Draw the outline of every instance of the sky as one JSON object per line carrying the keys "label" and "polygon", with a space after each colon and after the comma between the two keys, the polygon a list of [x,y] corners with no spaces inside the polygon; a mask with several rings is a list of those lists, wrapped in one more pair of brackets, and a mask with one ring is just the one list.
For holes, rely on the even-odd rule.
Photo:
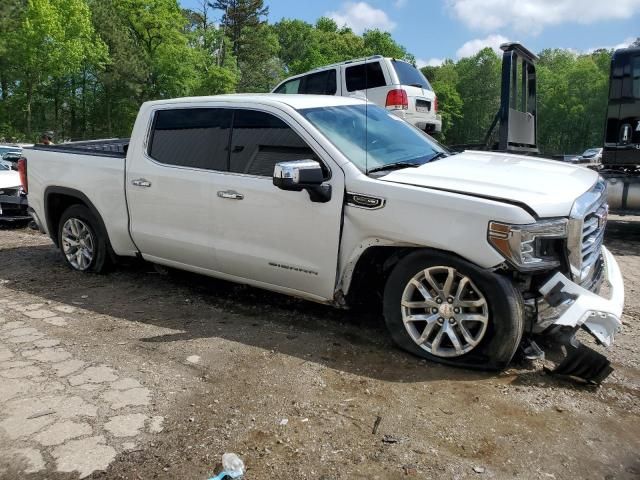
{"label": "sky", "polygon": [[[264,0],[269,7],[269,22],[274,23],[283,18],[296,18],[313,23],[321,16],[332,17],[340,26],[347,25],[360,34],[366,29],[377,28],[391,32],[394,38],[416,57],[418,65],[438,65],[446,58],[457,59],[474,54],[487,45],[497,50],[500,44],[509,41],[519,41],[532,51],[538,52],[546,48],[568,48],[580,53],[600,48],[622,48],[640,36],[640,0],[377,0],[355,1],[333,0]],[[184,7],[193,7],[199,0],[180,0]]]}

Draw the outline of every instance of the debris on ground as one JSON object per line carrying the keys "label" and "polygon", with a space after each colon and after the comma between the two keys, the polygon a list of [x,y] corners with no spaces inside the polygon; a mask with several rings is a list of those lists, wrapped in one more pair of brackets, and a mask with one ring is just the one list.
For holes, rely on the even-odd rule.
{"label": "debris on ground", "polygon": [[382,419],[382,417],[381,416],[377,416],[374,422],[372,433],[373,434],[375,435],[377,432]]}
{"label": "debris on ground", "polygon": [[234,453],[226,453],[222,455],[222,469],[224,470],[214,477],[213,477],[208,480],[222,480],[227,477],[234,479],[239,478],[243,476],[245,472],[245,466],[243,461]]}

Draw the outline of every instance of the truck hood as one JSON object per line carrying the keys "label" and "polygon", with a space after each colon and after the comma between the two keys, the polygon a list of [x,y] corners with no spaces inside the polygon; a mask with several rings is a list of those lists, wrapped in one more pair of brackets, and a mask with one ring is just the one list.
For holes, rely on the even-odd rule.
{"label": "truck hood", "polygon": [[7,188],[15,188],[21,185],[20,176],[17,171],[4,170],[0,170],[0,189]]}
{"label": "truck hood", "polygon": [[413,168],[407,168],[391,172],[378,180],[443,190],[525,205],[540,217],[568,216],[576,199],[592,187],[597,182],[598,174],[591,170],[554,161],[509,154],[475,151],[467,151]]}

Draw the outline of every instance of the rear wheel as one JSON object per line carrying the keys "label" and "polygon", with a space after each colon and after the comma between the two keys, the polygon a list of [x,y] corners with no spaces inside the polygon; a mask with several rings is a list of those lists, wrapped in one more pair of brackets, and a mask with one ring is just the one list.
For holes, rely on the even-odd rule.
{"label": "rear wheel", "polygon": [[523,308],[520,294],[507,279],[477,267],[469,262],[437,252],[417,251],[407,256],[396,265],[387,282],[384,294],[384,313],[387,326],[393,338],[402,348],[425,358],[443,363],[488,369],[500,369],[506,367],[519,345],[523,329]]}
{"label": "rear wheel", "polygon": [[99,273],[105,271],[109,264],[108,246],[106,236],[101,230],[99,222],[90,210],[83,205],[71,205],[63,214],[60,220],[58,236],[60,249],[68,265],[73,269],[78,271]]}

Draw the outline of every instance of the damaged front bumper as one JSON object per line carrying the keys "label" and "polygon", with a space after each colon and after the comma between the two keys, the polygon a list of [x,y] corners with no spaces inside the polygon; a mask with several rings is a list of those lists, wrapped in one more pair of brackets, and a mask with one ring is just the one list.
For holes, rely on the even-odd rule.
{"label": "damaged front bumper", "polygon": [[559,327],[582,327],[592,335],[598,343],[607,346],[611,345],[615,335],[621,327],[621,319],[624,302],[624,288],[622,275],[616,260],[606,247],[602,247],[602,252],[604,264],[604,283],[609,285],[609,299],[590,291],[576,284],[562,274],[558,272],[539,289],[545,302],[557,312],[558,316],[552,325]]}
{"label": "damaged front bumper", "polygon": [[565,348],[565,358],[559,364],[553,373],[578,377],[590,382],[599,383],[611,373],[612,369],[606,357],[584,345],[580,344],[574,336],[580,327],[591,334],[598,344],[608,347],[613,343],[615,334],[619,332],[622,324],[621,320],[624,303],[624,288],[622,275],[615,259],[608,249],[602,246],[603,272],[602,285],[608,289],[608,298],[593,292],[573,282],[561,273],[554,274],[539,290],[542,295],[540,303],[544,308],[539,311],[539,320],[537,327],[540,333],[549,333],[559,339]]}

